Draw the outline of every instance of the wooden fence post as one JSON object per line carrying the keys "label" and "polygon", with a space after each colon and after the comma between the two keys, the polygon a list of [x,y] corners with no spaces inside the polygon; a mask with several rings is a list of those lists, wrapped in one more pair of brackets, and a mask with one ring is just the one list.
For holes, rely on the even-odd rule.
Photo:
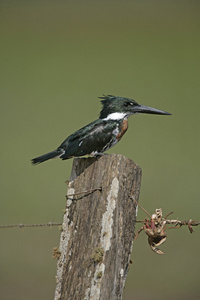
{"label": "wooden fence post", "polygon": [[99,158],[78,158],[74,159],[69,185],[66,208],[63,221],[59,250],[60,254],[57,264],[57,272],[56,281],[55,300],[114,300],[122,299],[122,295],[128,271],[133,242],[136,216],[136,205],[133,199],[138,201],[140,188],[141,176],[141,168],[131,160],[121,155],[112,154],[110,155],[105,155]]}

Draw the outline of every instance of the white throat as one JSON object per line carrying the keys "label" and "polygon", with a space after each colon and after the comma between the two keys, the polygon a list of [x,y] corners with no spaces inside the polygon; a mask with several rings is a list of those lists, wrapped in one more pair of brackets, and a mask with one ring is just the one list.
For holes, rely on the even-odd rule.
{"label": "white throat", "polygon": [[112,113],[110,114],[105,118],[102,120],[118,120],[122,119],[127,115],[124,113],[114,112],[116,113]]}

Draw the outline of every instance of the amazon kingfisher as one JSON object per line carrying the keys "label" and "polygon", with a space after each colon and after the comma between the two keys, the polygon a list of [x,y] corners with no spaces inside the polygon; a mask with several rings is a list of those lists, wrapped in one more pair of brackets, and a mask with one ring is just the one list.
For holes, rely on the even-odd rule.
{"label": "amazon kingfisher", "polygon": [[128,117],[131,115],[141,113],[155,114],[166,115],[171,115],[170,113],[150,107],[138,104],[135,100],[127,98],[122,97],[118,97],[111,95],[104,96],[99,98],[101,99],[102,107],[99,118],[75,132],[68,137],[64,141],[56,150],[35,158],[31,160],[33,164],[38,164],[50,159],[54,158],[59,157],[64,160],[74,157],[78,157],[87,155],[94,156],[101,156],[106,151],[115,145],[122,137],[128,129]]}

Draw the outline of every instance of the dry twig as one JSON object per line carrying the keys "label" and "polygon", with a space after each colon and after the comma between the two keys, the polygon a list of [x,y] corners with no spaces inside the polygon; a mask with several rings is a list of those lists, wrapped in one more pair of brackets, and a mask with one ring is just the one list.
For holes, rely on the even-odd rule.
{"label": "dry twig", "polygon": [[[140,223],[144,224],[143,225],[138,231],[135,236],[135,240],[136,240],[140,232],[144,230],[148,237],[148,242],[152,250],[158,254],[165,254],[156,246],[158,246],[162,244],[166,241],[167,235],[165,231],[166,229],[170,229],[174,228],[177,229],[184,225],[187,225],[191,234],[193,231],[192,225],[193,226],[199,226],[200,222],[196,221],[193,221],[191,218],[189,221],[171,220],[170,220],[166,218],[174,212],[171,212],[164,217],[162,215],[162,209],[156,209],[154,214],[150,215],[143,207],[142,208],[136,200],[134,200],[137,205],[146,213],[150,216],[151,219],[146,219],[138,221],[135,222]],[[170,224],[175,226],[168,227],[166,226]]]}

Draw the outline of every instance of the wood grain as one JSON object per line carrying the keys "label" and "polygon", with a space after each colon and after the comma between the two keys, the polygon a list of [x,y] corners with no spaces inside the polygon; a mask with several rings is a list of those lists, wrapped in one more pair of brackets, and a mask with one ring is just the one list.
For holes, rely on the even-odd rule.
{"label": "wood grain", "polygon": [[133,199],[138,201],[140,188],[141,176],[141,168],[131,160],[121,155],[112,154],[110,155],[105,155],[99,158],[78,158],[74,159],[69,185],[66,209],[64,216],[59,249],[61,252],[57,265],[55,300],[61,299],[66,300],[83,299],[104,300],[121,299],[128,270],[134,235],[136,215],[136,206]]}

